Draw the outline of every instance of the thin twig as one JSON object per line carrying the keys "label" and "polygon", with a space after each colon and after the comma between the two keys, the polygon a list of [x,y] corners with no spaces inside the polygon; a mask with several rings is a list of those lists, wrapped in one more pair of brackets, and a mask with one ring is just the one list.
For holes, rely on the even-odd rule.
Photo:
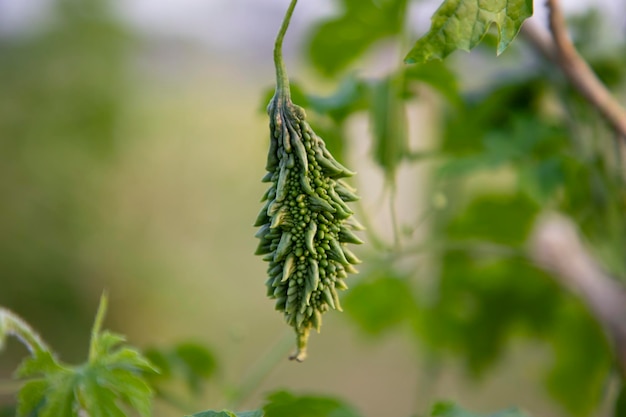
{"label": "thin twig", "polygon": [[549,10],[549,25],[551,37],[539,27],[530,23],[524,24],[523,34],[545,57],[553,61],[559,66],[571,83],[591,105],[595,107],[611,126],[622,140],[626,140],[626,111],[610,92],[576,50],[569,37],[563,14],[558,0],[547,0],[546,4]]}

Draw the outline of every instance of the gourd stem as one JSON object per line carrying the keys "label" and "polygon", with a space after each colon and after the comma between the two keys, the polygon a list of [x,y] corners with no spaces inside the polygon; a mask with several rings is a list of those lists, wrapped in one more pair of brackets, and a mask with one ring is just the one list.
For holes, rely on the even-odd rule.
{"label": "gourd stem", "polygon": [[276,91],[277,95],[284,97],[288,97],[290,95],[289,82],[282,54],[282,46],[284,37],[288,27],[297,2],[297,0],[291,0],[291,2],[284,17],[275,42],[274,53],[274,60],[276,72],[276,84],[277,82]]}

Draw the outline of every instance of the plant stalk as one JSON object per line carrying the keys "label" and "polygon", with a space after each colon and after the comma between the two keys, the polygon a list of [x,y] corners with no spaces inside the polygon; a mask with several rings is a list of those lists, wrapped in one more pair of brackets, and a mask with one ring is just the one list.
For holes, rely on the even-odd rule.
{"label": "plant stalk", "polygon": [[98,355],[97,347],[98,345],[98,340],[103,321],[105,316],[108,305],[108,297],[106,292],[104,292],[101,297],[94,324],[92,329],[89,353],[89,362],[92,363],[94,362]]}
{"label": "plant stalk", "polygon": [[276,74],[276,94],[281,97],[289,97],[290,95],[289,81],[286,70],[282,54],[282,48],[283,40],[287,30],[294,10],[298,0],[291,0],[291,2],[284,17],[275,41],[274,54],[274,59]]}

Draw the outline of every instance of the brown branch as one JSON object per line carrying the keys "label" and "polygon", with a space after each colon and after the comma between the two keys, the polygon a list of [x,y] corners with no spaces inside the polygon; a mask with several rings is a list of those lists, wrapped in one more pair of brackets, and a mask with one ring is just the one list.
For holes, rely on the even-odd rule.
{"label": "brown branch", "polygon": [[621,105],[611,94],[606,87],[598,78],[586,62],[576,50],[568,35],[564,17],[558,0],[547,0],[546,4],[549,10],[549,25],[551,37],[536,25],[527,23],[523,29],[523,33],[526,37],[543,55],[557,64],[572,84],[590,104],[594,106],[622,139],[626,141],[626,110]]}
{"label": "brown branch", "polygon": [[530,250],[531,258],[542,268],[552,272],[557,283],[580,297],[604,329],[614,349],[616,359],[623,375],[626,379],[626,287],[618,281],[607,275],[588,252],[581,241],[576,228],[573,223],[563,216],[555,215],[549,215],[539,220],[532,235],[530,243]]}

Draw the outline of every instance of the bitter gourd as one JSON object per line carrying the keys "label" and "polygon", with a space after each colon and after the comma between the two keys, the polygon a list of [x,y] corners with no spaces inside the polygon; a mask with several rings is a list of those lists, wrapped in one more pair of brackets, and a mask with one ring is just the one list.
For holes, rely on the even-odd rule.
{"label": "bitter gourd", "polygon": [[260,239],[256,253],[268,262],[267,296],[276,300],[276,309],[283,312],[287,323],[294,327],[297,337],[297,352],[290,358],[299,361],[305,360],[309,332],[314,327],[319,333],[323,313],[331,309],[341,310],[337,290],[346,289],[345,278],[357,270],[352,266],[361,262],[346,246],[347,243],[362,243],[353,231],[364,229],[353,217],[353,213],[346,203],[359,199],[354,189],[341,179],[354,174],[336,160],[327,149],[323,140],[312,129],[306,119],[305,111],[291,101],[288,81],[281,53],[282,40],[297,0],[292,0],[277,39],[274,54],[277,76],[276,91],[267,108],[270,121],[270,143],[266,167],[267,173],[262,180],[271,184],[261,200],[265,203],[254,225],[260,228],[255,236]]}

